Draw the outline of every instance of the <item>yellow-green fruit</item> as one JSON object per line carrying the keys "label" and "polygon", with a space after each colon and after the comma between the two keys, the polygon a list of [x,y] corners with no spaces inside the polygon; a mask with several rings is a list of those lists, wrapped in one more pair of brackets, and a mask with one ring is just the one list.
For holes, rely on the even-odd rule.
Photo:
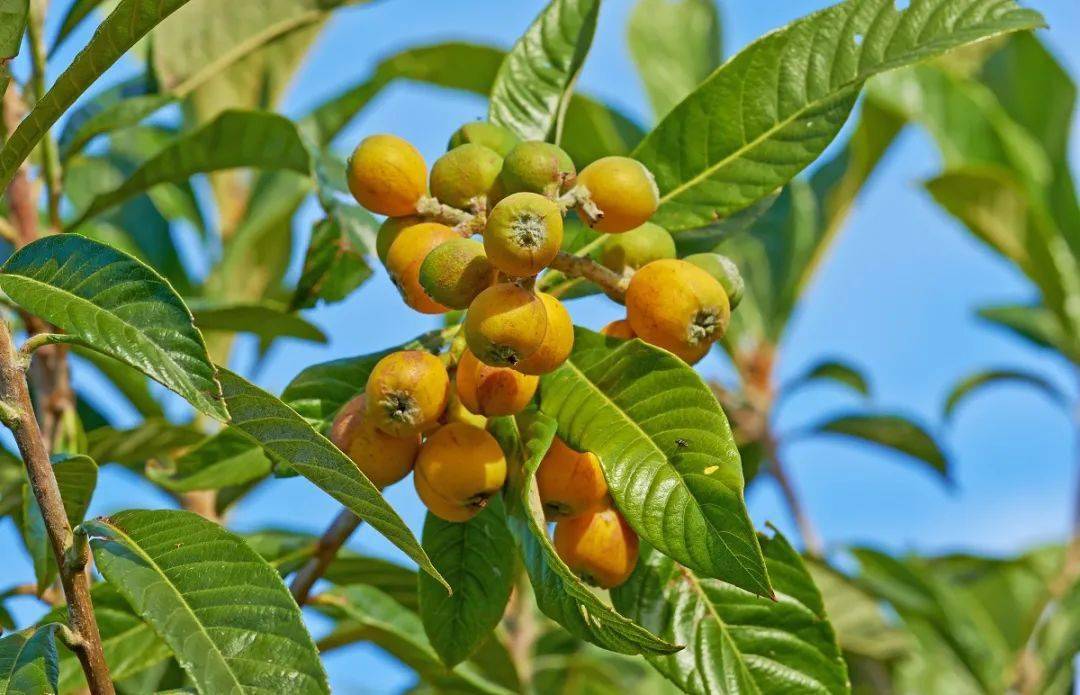
{"label": "yellow-green fruit", "polygon": [[547,328],[540,346],[532,353],[514,365],[514,369],[524,374],[541,375],[551,372],[563,363],[568,357],[572,350],[574,342],[574,328],[570,314],[558,299],[548,293],[538,293],[545,309]]}
{"label": "yellow-green fruit", "polygon": [[420,281],[420,272],[423,262],[432,250],[445,243],[460,239],[460,235],[449,227],[438,223],[424,222],[405,228],[397,237],[390,246],[385,264],[392,280],[408,306],[419,312],[427,314],[439,314],[448,311],[449,307],[441,304],[430,297],[425,291]]}
{"label": "yellow-green fruit", "polygon": [[502,157],[492,149],[480,144],[468,143],[452,149],[437,160],[432,167],[430,179],[430,193],[441,202],[460,209],[473,209],[474,198],[480,198],[485,210],[487,205],[487,196],[498,177],[502,167]]}
{"label": "yellow-green fruit", "polygon": [[547,312],[544,302],[533,292],[511,283],[499,283],[481,292],[474,300],[467,311],[464,327],[467,344],[472,353],[484,363],[493,366],[514,366],[534,353],[543,342],[547,329]]}
{"label": "yellow-green fruit", "polygon": [[672,237],[663,227],[647,221],[638,227],[621,234],[610,236],[605,239],[600,258],[602,264],[617,273],[623,274],[627,269],[637,269],[652,261],[676,257],[676,247]]}
{"label": "yellow-green fruit", "polygon": [[479,361],[472,352],[466,349],[461,356],[455,375],[456,391],[461,401],[470,412],[490,417],[513,415],[521,412],[531,401],[537,389],[539,381],[538,377],[522,374],[510,368],[489,366]]}
{"label": "yellow-green fruit", "polygon": [[521,192],[530,192],[552,197],[556,196],[574,184],[576,169],[568,154],[556,145],[538,141],[526,141],[518,144],[505,156],[500,181],[503,195]]}
{"label": "yellow-green fruit", "polygon": [[711,343],[722,337],[728,325],[730,310],[727,295],[718,281],[696,265],[675,259],[663,259],[647,264],[633,274],[626,295],[627,318],[634,332],[645,341],[671,351],[689,363],[695,362],[706,354]]}
{"label": "yellow-green fruit", "polygon": [[366,396],[360,395],[349,401],[342,409],[332,424],[329,439],[347,455],[374,485],[381,489],[404,478],[412,469],[420,447],[420,436],[393,437],[379,430],[367,415]]}
{"label": "yellow-green fruit", "polygon": [[438,245],[427,254],[419,268],[419,281],[427,295],[438,303],[454,309],[465,309],[480,292],[492,285],[496,278],[497,270],[489,261],[480,242],[472,239],[457,238]]}
{"label": "yellow-green fruit", "polygon": [[491,263],[502,272],[515,277],[527,277],[535,275],[545,268],[558,253],[563,237],[563,220],[558,206],[551,200],[535,193],[519,192],[503,198],[489,214],[484,233],[484,248]]}
{"label": "yellow-green fruit", "polygon": [[414,214],[417,202],[427,191],[427,168],[422,156],[412,145],[403,139],[389,134],[381,134],[368,137],[361,141],[349,159],[347,171],[347,182],[350,190],[358,202],[370,211],[392,217],[397,217]]}
{"label": "yellow-green fruit", "polygon": [[409,350],[393,352],[380,360],[369,375],[365,390],[368,414],[374,425],[387,434],[400,437],[420,434],[436,426],[446,407],[449,391],[449,377],[439,357],[423,351]]}
{"label": "yellow-green fruit", "polygon": [[429,436],[422,447],[416,463],[414,479],[418,494],[429,511],[446,521],[463,522],[473,517],[485,507],[490,497],[497,493],[505,482],[507,469],[504,455],[497,441],[483,429],[460,423],[452,423],[441,427]]}
{"label": "yellow-green fruit", "polygon": [[[584,168],[578,176],[578,184],[586,188],[592,201],[603,214],[598,220],[589,222],[593,228],[605,233],[622,233],[638,227],[647,221],[659,206],[659,192],[651,172],[641,163],[628,157],[610,156],[595,161]],[[587,215],[582,216],[588,221]]]}
{"label": "yellow-green fruit", "polygon": [[403,231],[418,224],[424,223],[424,219],[418,216],[411,215],[397,218],[387,218],[378,229],[376,240],[376,250],[379,260],[385,264],[387,260],[387,255],[392,244]]}
{"label": "yellow-green fruit", "polygon": [[716,253],[702,253],[685,256],[684,260],[701,268],[707,272],[720,282],[728,296],[730,307],[733,311],[741,301],[745,290],[745,283],[735,263],[729,257]]}
{"label": "yellow-green fruit", "polygon": [[478,121],[463,125],[451,136],[447,150],[452,149],[468,143],[480,144],[493,150],[504,158],[519,141],[516,135],[504,128],[487,122]]}

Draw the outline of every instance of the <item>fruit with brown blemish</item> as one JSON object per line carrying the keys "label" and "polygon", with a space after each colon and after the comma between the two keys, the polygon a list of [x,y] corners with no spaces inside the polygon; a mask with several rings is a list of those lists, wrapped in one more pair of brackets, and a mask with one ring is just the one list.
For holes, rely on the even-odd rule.
{"label": "fruit with brown blemish", "polygon": [[582,217],[596,230],[608,233],[623,233],[638,227],[649,220],[659,205],[659,192],[651,172],[641,163],[631,158],[619,156],[610,156],[596,160],[585,167],[578,176],[577,184],[587,189],[590,199],[603,215],[594,220],[583,211]]}
{"label": "fruit with brown blemish", "polygon": [[544,306],[547,326],[545,334],[538,348],[531,354],[518,361],[513,367],[517,371],[531,375],[543,375],[555,370],[570,356],[574,342],[574,328],[570,314],[562,303],[553,295],[541,292],[537,294]]}
{"label": "fruit with brown blemish", "polygon": [[557,553],[567,566],[586,582],[600,588],[611,589],[624,583],[633,571],[637,561],[639,546],[638,537],[615,508],[611,507],[558,522],[555,527],[554,542]]}
{"label": "fruit with brown blemish", "polygon": [[547,329],[547,310],[543,301],[532,291],[511,283],[498,283],[486,289],[477,296],[469,306],[464,323],[464,331],[468,347],[479,360],[491,366],[512,367],[533,354],[542,345]]}
{"label": "fruit with brown blemish", "polygon": [[365,390],[367,402],[367,412],[375,427],[390,436],[402,437],[421,434],[436,426],[446,407],[449,391],[449,377],[441,359],[427,352],[416,350],[405,350],[392,353],[380,359],[369,375]]}
{"label": "fruit with brown blemish", "polygon": [[430,251],[419,266],[419,282],[425,293],[437,303],[453,309],[466,309],[479,293],[494,283],[498,271],[488,260],[482,243],[473,239],[457,238],[440,244]]}
{"label": "fruit with brown blemish", "polygon": [[462,423],[452,423],[443,426],[428,436],[421,449],[416,462],[414,480],[420,498],[430,512],[447,521],[462,522],[469,520],[486,506],[489,499],[501,489],[506,479],[507,467],[503,452],[497,441],[483,429]]}
{"label": "fruit with brown blemish", "polygon": [[598,458],[592,452],[578,452],[571,448],[559,437],[555,436],[536,473],[536,484],[546,517],[551,522],[573,517],[610,506],[607,484]]}
{"label": "fruit with brown blemish", "polygon": [[471,412],[489,417],[513,415],[522,412],[533,398],[539,383],[538,377],[522,374],[510,368],[489,366],[479,360],[467,348],[462,354],[455,373],[455,381],[458,395],[463,405]]}
{"label": "fruit with brown blemish", "polygon": [[427,190],[427,168],[423,158],[417,149],[402,138],[387,134],[371,135],[361,141],[349,159],[347,166],[347,182],[349,189],[357,201],[368,210],[391,217],[400,217],[415,213],[417,203]]}
{"label": "fruit with brown blemish", "polygon": [[377,487],[381,489],[403,479],[413,468],[420,446],[420,436],[416,434],[400,437],[388,435],[377,428],[367,413],[366,396],[360,395],[347,402],[332,423],[329,436],[330,440],[349,457],[361,472]]}
{"label": "fruit with brown blemish", "polygon": [[484,233],[484,248],[491,263],[502,272],[514,277],[528,277],[536,275],[548,265],[559,251],[563,238],[563,219],[558,206],[551,200],[535,193],[522,192],[509,195],[501,200],[492,210],[488,217]]}
{"label": "fruit with brown blemish", "polygon": [[502,157],[495,151],[481,144],[467,143],[451,150],[438,159],[432,167],[430,178],[430,193],[442,203],[461,209],[469,210],[482,208],[487,209],[488,195],[496,181],[502,168]]}

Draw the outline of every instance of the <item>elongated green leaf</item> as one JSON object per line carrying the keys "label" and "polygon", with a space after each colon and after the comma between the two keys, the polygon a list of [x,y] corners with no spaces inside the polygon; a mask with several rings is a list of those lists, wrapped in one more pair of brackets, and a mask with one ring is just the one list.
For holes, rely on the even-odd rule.
{"label": "elongated green leaf", "polygon": [[818,363],[810,368],[803,375],[784,387],[785,393],[790,393],[796,389],[814,382],[824,380],[834,382],[847,387],[865,396],[870,395],[869,387],[865,377],[858,369],[846,363],[832,360],[827,360]]}
{"label": "elongated green leaf", "polygon": [[164,413],[161,406],[150,392],[148,379],[142,373],[111,357],[99,352],[74,345],[72,351],[100,371],[105,378],[109,380],[141,415],[148,418],[162,417]]}
{"label": "elongated green leaf", "polygon": [[[53,461],[53,472],[60,491],[69,525],[73,527],[82,522],[90,503],[97,481],[97,466],[90,457],[82,455],[57,455]],[[33,562],[39,592],[44,592],[57,577],[58,565],[40,508],[30,486],[26,484],[23,488],[23,517],[21,527],[25,544]]]}
{"label": "elongated green leaf", "polygon": [[845,654],[856,655],[879,661],[889,661],[907,652],[910,647],[910,640],[901,629],[890,623],[879,600],[861,588],[850,578],[819,561],[804,560],[807,569],[820,592],[830,621],[837,635],[838,642]]}
{"label": "elongated green leaf", "polygon": [[330,564],[324,576],[329,582],[342,586],[360,584],[372,586],[376,588],[410,610],[419,611],[419,598],[418,591],[419,573],[382,559],[342,553]]}
{"label": "elongated green leaf", "polygon": [[326,343],[327,339],[325,334],[317,327],[303,318],[286,310],[279,305],[264,302],[257,304],[241,304],[225,305],[196,303],[191,307],[196,325],[205,332],[215,331],[253,334],[265,340],[271,340],[282,337],[289,337],[319,343]]}
{"label": "elongated green leaf", "polygon": [[12,255],[0,269],[0,288],[17,304],[64,330],[73,340],[129,364],[185,398],[201,411],[224,420],[228,418],[202,336],[193,324],[190,313],[168,283],[146,265],[107,246],[71,233],[43,238],[27,245]]}
{"label": "elongated green leaf", "polygon": [[55,633],[61,626],[55,623],[28,629],[0,638],[0,692],[16,695],[48,695],[56,692],[58,673]]}
{"label": "elongated green leaf", "polygon": [[335,219],[327,217],[313,227],[311,239],[306,252],[301,275],[290,304],[291,310],[311,308],[321,302],[331,303],[343,300],[371,276],[372,272],[365,259],[366,246],[352,235],[348,226],[339,224]]}
{"label": "elongated green leaf", "polygon": [[125,127],[135,125],[175,100],[172,95],[162,94],[147,94],[121,100],[102,109],[78,124],[77,129],[67,125],[60,140],[61,157],[65,159],[79,151],[95,137]]}
{"label": "elongated green leaf", "polygon": [[[134,614],[125,600],[112,585],[105,583],[94,584],[91,590],[95,619],[99,627],[104,655],[109,668],[110,676],[114,681],[122,681],[138,674],[170,657],[172,652],[150,625]],[[86,681],[75,653],[62,649],[59,654],[60,675],[57,692],[62,695],[85,691]],[[61,606],[49,613],[42,622],[56,621],[67,622],[67,610]]]}
{"label": "elongated green leaf", "polygon": [[230,428],[226,428],[178,456],[164,466],[147,468],[147,478],[173,492],[214,489],[243,484],[262,478],[270,474],[272,465],[261,447],[254,445],[248,437]]}
{"label": "elongated green leaf", "polygon": [[1080,651],[1080,581],[1076,581],[1066,589],[1061,599],[1057,602],[1053,615],[1039,626],[1035,635],[1037,653],[1044,667],[1041,673],[1041,693],[1062,693],[1069,692],[1073,686],[1075,675],[1073,664],[1076,656]]}
{"label": "elongated green leaf", "polygon": [[15,514],[22,504],[22,488],[27,480],[22,459],[8,450],[4,447],[0,447],[0,518],[9,514]]}
{"label": "elongated green leaf", "polygon": [[140,166],[118,189],[99,195],[69,228],[74,228],[91,217],[159,184],[184,181],[195,174],[239,167],[252,167],[270,170],[291,170],[305,175],[309,169],[309,156],[294,124],[284,116],[262,112],[226,111],[209,123],[179,138]]}
{"label": "elongated green leaf", "polygon": [[492,86],[489,107],[489,120],[510,129],[523,139],[560,141],[561,121],[570,98],[570,92],[587,55],[595,29],[601,0],[552,0],[513,47],[500,67]]}
{"label": "elongated green leaf", "polygon": [[720,23],[717,6],[712,0],[638,0],[631,14],[628,26],[628,44],[639,75],[644,85],[655,115],[661,118],[691,92],[719,65],[722,51],[721,46]]}
{"label": "elongated green leaf", "polygon": [[22,40],[29,8],[29,0],[0,0],[0,60],[13,59],[18,53]]}
{"label": "elongated green leaf", "polygon": [[354,585],[332,589],[314,598],[314,605],[334,615],[345,618],[362,628],[364,638],[373,642],[416,671],[424,681],[443,691],[507,695],[511,692],[489,680],[471,663],[461,664],[448,671],[424,633],[424,628],[418,615],[395,601],[374,586]]}
{"label": "elongated green leaf", "polygon": [[501,619],[512,590],[516,560],[513,538],[506,525],[505,511],[498,496],[486,509],[465,523],[446,522],[429,513],[424,524],[423,544],[433,563],[454,590],[449,596],[443,586],[427,575],[421,575],[419,581],[420,616],[429,641],[444,663],[451,668],[465,660],[490,635]]}
{"label": "elongated green leaf", "polygon": [[287,462],[290,466],[375,528],[445,586],[445,582],[409,529],[372,483],[338,448],[312,428],[298,413],[280,400],[228,370],[221,369],[220,373],[226,402],[232,415],[231,426],[261,446],[270,458]]}
{"label": "elongated green leaf", "polygon": [[0,188],[5,188],[17,169],[48,130],[85,90],[130,48],[161,21],[185,4],[188,0],[121,0],[117,7],[97,29],[89,44],[77,55],[71,64],[56,80],[53,85],[37,103],[0,150]]}
{"label": "elongated green leaf", "polygon": [[849,414],[836,417],[820,424],[814,428],[814,432],[844,435],[882,446],[906,455],[926,464],[938,474],[948,480],[948,461],[943,451],[934,439],[924,428],[907,417],[892,415]]}
{"label": "elongated green leaf", "polygon": [[626,654],[655,653],[670,653],[681,648],[657,637],[608,606],[560,559],[547,535],[547,528],[535,481],[535,474],[555,435],[556,423],[543,414],[528,419],[525,431],[520,432],[514,418],[500,418],[493,421],[492,432],[500,442],[514,470],[522,473],[511,481],[510,528],[518,544],[535,593],[537,605],[542,612],[575,636],[609,650]]}
{"label": "elongated green leaf", "polygon": [[576,94],[570,100],[563,123],[560,145],[575,163],[579,170],[599,158],[612,155],[628,155],[644,137],[645,132],[641,125],[620,111],[584,96]]}
{"label": "elongated green leaf", "polygon": [[61,44],[76,27],[98,7],[103,4],[104,0],[75,0],[68,8],[61,22],[56,36],[53,42],[52,52]]}
{"label": "elongated green leaf", "polygon": [[813,161],[836,136],[851,110],[863,82],[874,74],[922,60],[950,49],[1009,32],[1035,28],[1044,24],[1037,12],[1021,9],[1011,1],[963,0],[921,0],[900,11],[892,0],[847,0],[795,22],[752,43],[713,74],[667,116],[633,153],[654,173],[661,195],[661,206],[653,220],[672,231],[703,226],[731,214],[774,192]]}
{"label": "elongated green leaf", "polygon": [[148,460],[172,457],[177,451],[198,444],[204,437],[204,433],[190,425],[175,424],[162,417],[146,419],[134,428],[118,429],[111,427],[102,427],[88,433],[88,453],[97,461],[103,463],[114,463],[131,468],[142,467]]}
{"label": "elongated green leaf", "polygon": [[288,682],[288,691],[299,693],[329,693],[329,687],[313,643],[302,622],[300,612],[278,574],[237,536],[190,512],[133,510],[86,522],[98,569],[142,617],[152,625],[174,652],[178,661],[202,692],[249,693],[275,691]]}
{"label": "elongated green leaf", "polygon": [[850,693],[846,668],[820,595],[798,554],[778,532],[771,538],[763,537],[761,543],[776,593],[775,602],[715,580],[703,579],[654,550],[648,548],[630,580],[611,594],[616,607],[637,619],[667,639],[687,645],[686,651],[670,656],[646,655],[650,663],[687,693]]}
{"label": "elongated green leaf", "polygon": [[1067,398],[1055,384],[1047,378],[1029,372],[1007,369],[981,371],[965,378],[957,383],[947,397],[943,411],[943,416],[947,419],[951,417],[961,402],[985,387],[1002,383],[1017,383],[1033,387],[1040,391],[1057,404],[1064,406],[1067,402]]}
{"label": "elongated green leaf", "polygon": [[618,342],[580,328],[575,331],[575,347],[567,363],[542,379],[541,410],[559,423],[559,436],[575,449],[598,455],[613,498],[629,523],[642,538],[666,554],[707,577],[715,577],[767,597],[771,592],[760,548],[744,503],[742,471],[738,451],[724,414],[709,388],[689,366],[669,353],[637,340]]}
{"label": "elongated green leaf", "polygon": [[1066,333],[1058,317],[1044,307],[1036,305],[1005,305],[980,309],[978,313],[981,318],[1006,329],[1040,347],[1051,349],[1062,353],[1075,362],[1080,362],[1080,340],[1073,340]]}

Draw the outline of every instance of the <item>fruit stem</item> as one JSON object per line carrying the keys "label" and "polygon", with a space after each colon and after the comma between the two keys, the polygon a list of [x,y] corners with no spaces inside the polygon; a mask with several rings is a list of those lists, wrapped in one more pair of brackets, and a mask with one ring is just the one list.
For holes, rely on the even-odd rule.
{"label": "fruit stem", "polygon": [[321,578],[344,544],[361,523],[361,519],[347,509],[342,509],[318,541],[312,557],[304,567],[299,570],[291,582],[290,591],[299,606],[303,607],[307,603],[314,584]]}
{"label": "fruit stem", "polygon": [[577,208],[580,214],[587,218],[587,222],[591,227],[605,215],[592,200],[588,188],[580,184],[573,187],[556,200],[563,215],[567,213],[571,208]]}
{"label": "fruit stem", "polygon": [[482,232],[486,222],[486,213],[480,209],[474,214],[442,203],[436,198],[424,195],[416,204],[416,212],[423,217],[432,219],[438,222],[452,226],[457,231],[466,237]]}
{"label": "fruit stem", "polygon": [[604,289],[610,296],[617,297],[620,301],[624,298],[629,282],[629,277],[622,276],[599,264],[587,257],[573,255],[560,251],[548,267],[562,272],[565,276],[575,278],[583,278],[592,282]]}

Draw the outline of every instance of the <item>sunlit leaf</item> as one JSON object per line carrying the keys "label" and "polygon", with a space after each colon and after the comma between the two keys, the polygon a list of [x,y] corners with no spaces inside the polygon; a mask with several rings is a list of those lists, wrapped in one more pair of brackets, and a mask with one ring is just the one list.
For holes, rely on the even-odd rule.
{"label": "sunlit leaf", "polygon": [[577,450],[594,452],[600,459],[612,496],[629,523],[645,541],[706,577],[715,577],[768,597],[771,593],[760,548],[744,502],[742,470],[736,446],[725,416],[712,393],[693,369],[669,353],[637,340],[617,341],[580,328],[575,331],[575,346],[567,363],[541,379],[541,410],[558,422],[560,437]]}
{"label": "sunlit leaf", "polygon": [[291,309],[304,309],[316,306],[320,301],[330,303],[341,301],[372,276],[372,272],[365,259],[367,247],[352,234],[348,225],[343,225],[333,218],[327,218],[315,224],[304,260],[301,275],[290,304]]}
{"label": "sunlit leaf", "polygon": [[863,82],[875,74],[925,59],[954,48],[1005,33],[1038,27],[1044,23],[1039,14],[1008,2],[988,4],[980,0],[925,0],[900,11],[892,0],[848,0],[801,19],[754,42],[721,67],[666,116],[633,153],[654,173],[661,195],[661,207],[652,220],[673,231],[703,226],[733,213],[776,191],[815,159],[836,136],[852,108]]}
{"label": "sunlit leaf", "polygon": [[142,617],[152,625],[173,651],[181,665],[202,692],[254,693],[279,690],[285,682],[292,693],[329,693],[326,676],[298,608],[278,574],[238,537],[216,524],[188,511],[125,511],[85,523],[98,569]]}
{"label": "sunlit leaf", "polygon": [[523,139],[560,141],[561,122],[570,98],[570,92],[587,54],[595,31],[600,0],[552,0],[534,21],[506,56],[492,85],[489,106],[489,121],[510,129]]}
{"label": "sunlit leaf", "polygon": [[1067,335],[1058,317],[1044,307],[1036,305],[1005,305],[980,309],[978,313],[980,317],[1021,337],[1040,347],[1058,351],[1067,356],[1075,362],[1080,362],[1080,340],[1074,340]]}
{"label": "sunlit leaf", "polygon": [[250,333],[265,340],[287,337],[319,343],[327,343],[327,337],[320,329],[299,315],[287,311],[284,307],[272,303],[248,304],[220,304],[195,302],[191,307],[196,325],[204,332]]}
{"label": "sunlit leaf", "polygon": [[163,417],[148,417],[135,427],[121,429],[110,427],[100,427],[88,433],[88,453],[101,464],[114,463],[131,468],[141,468],[148,460],[171,457],[176,451],[198,444],[204,438],[205,434],[192,425],[174,423]]}
{"label": "sunlit leaf", "polygon": [[42,238],[15,252],[0,269],[0,287],[16,303],[67,332],[72,340],[127,363],[189,400],[198,410],[223,419],[227,419],[213,365],[209,362],[203,338],[193,324],[189,311],[167,282],[146,265],[107,246],[71,233]]}

